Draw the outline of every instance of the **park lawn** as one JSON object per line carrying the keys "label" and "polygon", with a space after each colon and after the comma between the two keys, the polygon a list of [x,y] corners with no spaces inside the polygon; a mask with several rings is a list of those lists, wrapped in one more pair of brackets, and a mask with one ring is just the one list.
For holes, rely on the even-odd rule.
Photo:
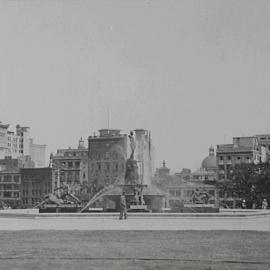
{"label": "park lawn", "polygon": [[270,252],[269,248],[270,238],[270,232],[236,231],[12,231],[0,231],[0,269],[108,269],[158,269],[162,270],[183,269],[270,269]]}

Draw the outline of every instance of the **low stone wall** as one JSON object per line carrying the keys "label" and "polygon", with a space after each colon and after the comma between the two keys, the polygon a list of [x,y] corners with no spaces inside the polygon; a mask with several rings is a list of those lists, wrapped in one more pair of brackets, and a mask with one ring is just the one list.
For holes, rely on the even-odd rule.
{"label": "low stone wall", "polygon": [[3,209],[5,210],[0,210],[0,215],[3,214],[18,214],[18,215],[22,214],[26,215],[24,214],[34,215],[39,214],[39,209]]}

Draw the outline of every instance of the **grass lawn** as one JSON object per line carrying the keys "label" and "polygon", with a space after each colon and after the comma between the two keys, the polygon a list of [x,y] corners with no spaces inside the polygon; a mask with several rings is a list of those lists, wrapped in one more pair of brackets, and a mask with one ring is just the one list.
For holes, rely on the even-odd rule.
{"label": "grass lawn", "polygon": [[183,269],[270,269],[270,233],[265,232],[231,231],[28,231],[6,232],[0,231],[0,269],[118,269],[158,269],[162,270]]}

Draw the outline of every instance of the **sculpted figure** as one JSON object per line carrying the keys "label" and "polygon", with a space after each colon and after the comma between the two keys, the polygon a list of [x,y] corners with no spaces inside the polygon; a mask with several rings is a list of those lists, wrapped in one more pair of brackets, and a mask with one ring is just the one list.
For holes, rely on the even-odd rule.
{"label": "sculpted figure", "polygon": [[128,135],[130,140],[131,153],[130,158],[130,159],[134,159],[134,154],[136,146],[136,142],[134,137],[134,133],[131,131],[130,130],[130,135]]}

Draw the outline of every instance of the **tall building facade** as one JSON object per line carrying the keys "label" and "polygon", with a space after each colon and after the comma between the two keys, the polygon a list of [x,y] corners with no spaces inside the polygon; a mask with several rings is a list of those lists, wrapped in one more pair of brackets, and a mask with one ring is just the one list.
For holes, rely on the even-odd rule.
{"label": "tall building facade", "polygon": [[26,208],[32,207],[36,205],[43,200],[45,195],[52,192],[52,168],[47,167],[43,168],[24,168],[20,169],[21,179],[20,192],[21,196],[21,207]]}
{"label": "tall building facade", "polygon": [[64,184],[75,188],[81,184],[88,181],[88,149],[84,146],[84,142],[81,137],[79,141],[78,148],[74,149],[70,148],[66,149],[61,149],[57,150],[56,154],[51,156],[51,160],[53,169],[53,189]]}
{"label": "tall building facade", "polygon": [[6,156],[10,156],[13,158],[24,156],[30,156],[36,167],[44,167],[45,165],[46,145],[34,144],[33,140],[30,136],[30,127],[23,127],[19,125],[16,126],[16,131],[14,132],[9,130],[9,124],[4,124],[0,121],[0,158],[5,158]]}
{"label": "tall building facade", "polygon": [[259,134],[261,135],[256,135],[257,139],[262,151],[262,157],[261,155],[262,162],[269,162],[270,158],[270,134]]}
{"label": "tall building facade", "polygon": [[[127,134],[121,134],[121,131],[116,129],[101,129],[99,132],[99,136],[90,136],[88,140],[89,170],[88,168],[89,176],[89,184],[99,187],[105,186],[114,183],[119,179],[124,177],[126,161],[130,156],[130,142]],[[135,149],[134,158],[137,162],[138,166],[138,171],[140,182],[147,185],[151,185],[151,178],[153,174],[154,160],[154,149],[149,131],[142,129],[134,129],[134,135],[136,147]]]}
{"label": "tall building facade", "polygon": [[45,161],[46,151],[46,145],[36,144],[34,142],[32,138],[30,139],[29,150],[29,155],[34,162],[35,163],[35,167],[44,167],[45,165],[46,159]]}
{"label": "tall building facade", "polygon": [[261,151],[258,139],[255,135],[250,137],[233,137],[233,144],[225,144],[217,145],[216,155],[217,159],[218,173],[218,180],[225,180],[229,179],[230,172],[235,165],[243,163],[247,164],[252,163],[258,164],[261,159]]}
{"label": "tall building facade", "polygon": [[2,208],[4,206],[9,207],[16,208],[20,206],[21,194],[21,189],[20,191],[21,183],[21,177],[19,169],[14,167],[6,167],[6,169],[0,171],[0,203],[2,204]]}
{"label": "tall building facade", "polygon": [[100,129],[99,132],[99,136],[89,136],[88,141],[88,156],[89,154],[88,173],[89,185],[98,188],[114,183],[120,176],[124,176],[125,170],[125,163],[128,156],[129,151],[128,144],[128,139],[127,135],[120,133],[120,130],[112,129]]}

